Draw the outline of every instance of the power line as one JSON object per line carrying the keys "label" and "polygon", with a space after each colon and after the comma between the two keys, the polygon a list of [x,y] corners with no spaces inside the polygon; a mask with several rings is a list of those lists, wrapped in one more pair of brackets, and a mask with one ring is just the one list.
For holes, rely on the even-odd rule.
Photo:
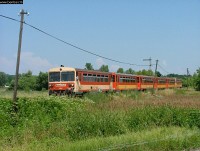
{"label": "power line", "polygon": [[168,74],[170,73],[163,68],[163,67],[158,64],[158,65],[162,70]]}
{"label": "power line", "polygon": [[[27,23],[24,21],[23,23],[32,28],[48,36],[61,42],[77,49],[89,54],[105,59],[111,61],[123,64],[131,65],[136,66],[148,66],[146,65],[140,65],[127,62],[125,62],[117,60],[103,56],[92,52],[85,49],[79,47],[75,45],[65,41],[55,36],[53,36],[53,35],[46,32],[45,31],[38,28],[32,25]],[[18,22],[22,22],[20,21],[10,17],[5,16],[0,14],[0,16],[5,18]]]}
{"label": "power line", "polygon": [[143,59],[143,61],[149,61],[149,70],[151,70],[152,63],[150,62],[152,61],[151,57],[148,59]]}

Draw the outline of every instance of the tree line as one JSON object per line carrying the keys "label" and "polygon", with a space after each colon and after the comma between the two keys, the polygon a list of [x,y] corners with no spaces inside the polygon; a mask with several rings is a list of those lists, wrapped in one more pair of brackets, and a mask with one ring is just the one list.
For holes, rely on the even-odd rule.
{"label": "tree line", "polygon": [[[29,70],[27,73],[23,73],[19,75],[18,85],[18,89],[21,90],[27,90],[25,91],[34,90],[40,91],[43,90],[48,89],[48,73],[42,72],[39,73],[39,75],[34,75],[33,76],[32,71]],[[6,74],[4,72],[0,72],[0,85],[1,87],[7,85],[9,90],[13,90],[14,86],[14,84],[15,76]]]}
{"label": "tree line", "polygon": [[[152,70],[145,70],[145,69],[138,71],[136,71],[130,68],[126,70],[125,70],[122,68],[118,68],[117,73],[133,74],[142,75],[153,76],[154,74]],[[98,69],[97,70],[104,72],[109,72],[109,68],[108,65],[103,65]],[[91,63],[86,63],[85,65],[85,69],[88,70],[94,70],[94,69]],[[161,76],[160,72],[157,72],[157,76],[159,77]]]}
{"label": "tree line", "polygon": [[[46,72],[40,72],[39,75],[33,75],[31,71],[26,72],[28,73],[23,73],[19,75],[18,85],[18,89],[21,90],[35,90],[39,91],[43,90],[48,89],[48,73]],[[159,77],[175,77],[183,80],[183,87],[192,87],[199,91],[200,91],[200,68],[192,75],[186,76],[188,75],[170,74],[164,76],[158,71],[156,72],[156,76]],[[14,86],[15,75],[9,75],[3,72],[0,72],[0,87],[4,87],[6,84],[8,87],[8,89],[12,90]],[[145,70],[145,69],[138,71],[136,71],[130,68],[126,70],[125,70],[122,68],[118,68],[117,73],[121,73],[130,74],[140,75],[155,76],[155,73],[151,70]],[[108,65],[102,65],[98,70],[104,72],[109,72],[109,68]],[[94,70],[93,65],[90,63],[86,63],[85,65],[85,69],[88,70]]]}

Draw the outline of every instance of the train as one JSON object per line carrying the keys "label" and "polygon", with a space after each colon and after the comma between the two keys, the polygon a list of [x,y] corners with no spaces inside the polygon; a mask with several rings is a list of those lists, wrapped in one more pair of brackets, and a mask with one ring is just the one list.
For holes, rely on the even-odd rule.
{"label": "train", "polygon": [[181,88],[182,86],[182,81],[179,79],[175,78],[163,77],[159,77],[140,75],[135,75],[122,73],[108,72],[104,72],[96,70],[90,70],[68,67],[60,66],[62,67],[51,68],[48,73],[48,75],[49,95],[55,94],[58,95],[83,95],[84,93],[91,92],[99,91],[100,92],[107,92],[111,91],[115,92],[129,90],[133,90],[142,91],[150,89],[162,89],[177,88]]}

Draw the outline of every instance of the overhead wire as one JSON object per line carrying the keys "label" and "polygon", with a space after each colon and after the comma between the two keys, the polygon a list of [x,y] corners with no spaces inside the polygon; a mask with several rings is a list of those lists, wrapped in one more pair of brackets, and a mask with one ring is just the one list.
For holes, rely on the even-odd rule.
{"label": "overhead wire", "polygon": [[[103,56],[90,51],[82,48],[80,47],[65,41],[53,35],[48,33],[43,30],[39,29],[39,28],[27,23],[24,21],[23,23],[28,26],[48,36],[61,42],[66,44],[79,50],[92,55],[105,59],[111,61],[118,63],[130,65],[135,66],[149,66],[147,65],[140,65],[127,62],[125,62],[117,60]],[[3,15],[0,14],[0,16],[5,18],[18,22],[22,22],[18,20],[7,16]]]}
{"label": "overhead wire", "polygon": [[170,73],[162,67],[162,66],[158,64],[158,65],[162,70],[168,74]]}

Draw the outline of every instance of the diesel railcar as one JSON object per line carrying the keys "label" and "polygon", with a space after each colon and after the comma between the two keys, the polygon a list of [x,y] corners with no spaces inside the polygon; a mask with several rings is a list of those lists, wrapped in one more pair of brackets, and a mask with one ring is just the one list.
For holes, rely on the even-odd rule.
{"label": "diesel railcar", "polygon": [[135,90],[160,89],[175,88],[181,88],[182,86],[182,82],[180,79],[163,77],[159,77],[147,76],[139,75],[125,74],[110,72],[103,72],[95,70],[76,69],[76,68],[65,67],[61,67],[53,68],[49,70],[48,76],[49,80],[49,95],[54,94],[61,94],[74,95],[78,94],[80,95],[86,92],[97,91],[105,92],[112,91]]}

